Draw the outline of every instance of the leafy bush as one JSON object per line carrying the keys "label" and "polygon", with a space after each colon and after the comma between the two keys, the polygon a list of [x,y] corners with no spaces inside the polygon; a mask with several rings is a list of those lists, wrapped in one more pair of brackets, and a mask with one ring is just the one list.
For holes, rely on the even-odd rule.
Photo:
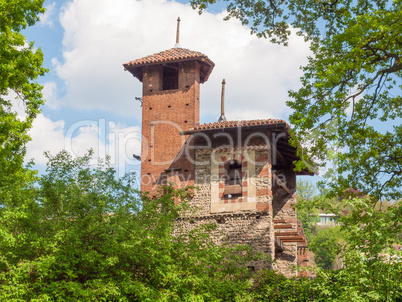
{"label": "leafy bush", "polygon": [[252,253],[247,247],[216,246],[208,234],[215,226],[205,225],[188,231],[174,232],[176,219],[182,210],[189,211],[185,201],[175,206],[175,198],[186,199],[186,192],[166,188],[160,198],[153,200],[139,194],[133,187],[134,177],[129,174],[121,179],[116,179],[115,170],[102,163],[94,170],[90,166],[91,153],[81,158],[74,159],[66,151],[49,158],[47,173],[41,177],[37,187],[31,189],[25,199],[18,205],[2,207],[0,215],[0,301],[187,301],[219,301],[224,298],[231,300],[251,286],[250,273],[244,264],[251,259]]}
{"label": "leafy bush", "polygon": [[312,239],[309,246],[315,255],[315,261],[318,267],[325,269],[332,269],[336,257],[338,253],[338,245],[343,236],[341,229],[338,225],[337,227],[330,227],[323,229],[319,230],[315,236]]}

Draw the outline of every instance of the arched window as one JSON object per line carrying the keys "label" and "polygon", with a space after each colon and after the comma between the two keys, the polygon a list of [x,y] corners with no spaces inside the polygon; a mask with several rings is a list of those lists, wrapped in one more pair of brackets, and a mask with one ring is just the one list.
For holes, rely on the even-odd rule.
{"label": "arched window", "polygon": [[233,160],[233,161],[228,162],[225,166],[226,171],[225,184],[224,195],[234,197],[241,196],[242,194],[242,169],[241,162]]}

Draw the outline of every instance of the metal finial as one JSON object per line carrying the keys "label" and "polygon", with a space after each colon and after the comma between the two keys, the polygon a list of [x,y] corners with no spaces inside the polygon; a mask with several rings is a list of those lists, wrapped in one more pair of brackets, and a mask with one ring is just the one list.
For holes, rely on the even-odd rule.
{"label": "metal finial", "polygon": [[176,41],[175,47],[177,48],[181,48],[180,43],[179,45],[180,29],[180,17],[178,17],[177,22],[177,26]]}
{"label": "metal finial", "polygon": [[225,83],[226,85],[225,79],[223,79],[222,84],[221,102],[221,115],[218,120],[218,122],[222,122],[226,121],[226,118],[224,112],[224,104],[225,88]]}

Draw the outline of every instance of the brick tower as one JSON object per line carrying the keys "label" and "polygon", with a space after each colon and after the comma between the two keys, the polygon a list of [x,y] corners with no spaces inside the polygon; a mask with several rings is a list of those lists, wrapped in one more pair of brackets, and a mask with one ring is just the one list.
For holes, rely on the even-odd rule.
{"label": "brick tower", "polygon": [[143,83],[142,106],[142,139],[141,162],[141,190],[155,195],[158,184],[162,183],[167,174],[175,172],[187,180],[186,184],[193,185],[194,173],[194,165],[186,157],[193,157],[193,154],[182,152],[187,137],[179,134],[192,128],[199,124],[199,105],[200,84],[207,80],[215,64],[205,55],[199,52],[193,51],[180,47],[177,34],[176,47],[123,64],[124,68]]}

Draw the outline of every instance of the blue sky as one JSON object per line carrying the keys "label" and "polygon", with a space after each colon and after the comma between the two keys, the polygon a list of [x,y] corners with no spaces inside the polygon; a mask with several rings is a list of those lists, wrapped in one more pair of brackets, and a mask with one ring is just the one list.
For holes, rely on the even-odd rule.
{"label": "blue sky", "polygon": [[290,112],[285,103],[288,98],[287,90],[299,88],[300,66],[306,64],[309,53],[308,45],[300,37],[292,36],[288,47],[274,45],[263,39],[250,35],[250,30],[235,20],[223,21],[225,13],[220,5],[216,5],[201,16],[184,1],[144,0],[56,0],[48,0],[44,3],[47,10],[38,24],[24,32],[28,41],[35,41],[35,47],[40,47],[44,54],[44,65],[50,71],[38,81],[43,84],[46,103],[31,132],[32,140],[29,144],[27,159],[34,158],[39,168],[43,167],[46,161],[42,153],[49,150],[53,155],[63,148],[81,156],[88,148],[93,148],[98,156],[110,155],[120,175],[129,170],[139,170],[139,163],[132,158],[133,153],[140,154],[141,108],[135,97],[140,97],[142,93],[140,82],[123,69],[122,64],[141,57],[173,47],[175,43],[176,19],[181,17],[181,46],[207,55],[216,65],[208,81],[201,86],[201,122],[215,122],[220,114],[220,90],[222,78],[226,78],[226,115],[229,120],[275,118],[287,119]]}

